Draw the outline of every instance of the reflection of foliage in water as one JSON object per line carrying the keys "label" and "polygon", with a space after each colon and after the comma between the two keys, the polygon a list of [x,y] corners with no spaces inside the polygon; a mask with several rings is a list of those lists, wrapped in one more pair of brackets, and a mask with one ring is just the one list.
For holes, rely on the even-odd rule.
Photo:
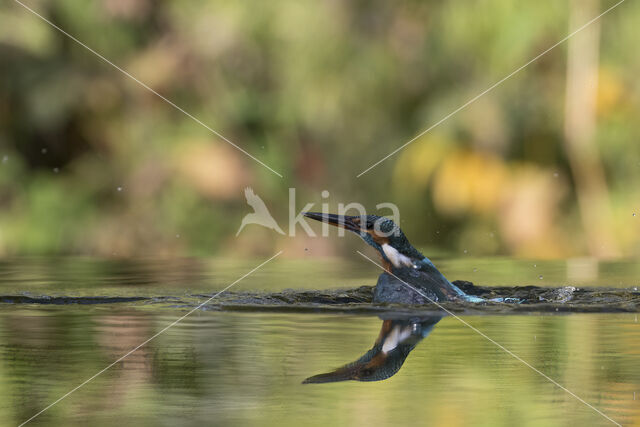
{"label": "reflection of foliage in water", "polygon": [[[115,419],[124,424],[184,424],[186,419],[201,424],[212,422],[234,425],[349,425],[372,416],[377,420],[409,424],[418,419],[428,424],[476,424],[480,421],[493,425],[553,424],[553,420],[573,421],[580,425],[596,425],[599,416],[455,320],[444,317],[430,336],[409,355],[401,371],[388,381],[374,384],[336,384],[320,388],[299,385],[306,376],[358,356],[380,329],[379,317],[301,314],[205,312],[166,333],[42,415],[41,423],[59,425],[90,422],[95,425],[112,425]],[[0,324],[0,392],[4,398],[0,408],[2,425],[16,425],[100,370],[175,318],[163,309],[136,312],[126,309],[94,309],[65,307],[61,309],[36,309],[29,312],[1,310]],[[640,421],[640,411],[632,396],[640,381],[637,365],[639,331],[632,315],[588,315],[560,316],[469,316],[467,321],[580,395],[626,426]]]}

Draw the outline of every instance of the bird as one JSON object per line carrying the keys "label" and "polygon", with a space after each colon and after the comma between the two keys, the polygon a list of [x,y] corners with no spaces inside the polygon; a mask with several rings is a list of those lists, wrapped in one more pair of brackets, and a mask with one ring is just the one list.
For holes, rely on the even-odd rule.
{"label": "bird", "polygon": [[379,335],[372,348],[356,361],[345,365],[333,371],[313,376],[304,380],[302,384],[310,384],[327,383],[351,380],[362,381],[378,381],[386,379],[394,375],[399,371],[408,355],[422,339],[428,335],[443,316],[427,316],[419,318],[408,318],[384,319]]}
{"label": "bird", "polygon": [[385,272],[380,275],[374,291],[373,302],[412,304],[421,304],[446,301],[482,302],[483,298],[468,295],[448,280],[444,276],[427,257],[411,245],[409,241],[398,225],[388,218],[375,215],[352,216],[313,212],[304,212],[306,217],[348,230],[357,234],[368,244],[377,250],[382,259]]}
{"label": "bird", "polygon": [[248,205],[254,209],[254,212],[245,215],[236,234],[237,237],[244,227],[249,224],[257,224],[274,230],[281,234],[285,234],[271,215],[264,202],[259,196],[255,194],[252,188],[246,187],[244,192]]}

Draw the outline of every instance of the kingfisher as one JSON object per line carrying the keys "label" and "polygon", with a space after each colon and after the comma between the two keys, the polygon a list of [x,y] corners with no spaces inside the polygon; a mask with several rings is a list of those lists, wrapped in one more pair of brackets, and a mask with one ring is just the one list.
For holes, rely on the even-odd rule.
{"label": "kingfisher", "polygon": [[424,304],[430,302],[455,301],[480,302],[484,299],[467,294],[449,281],[445,277],[426,256],[412,246],[398,225],[388,218],[374,215],[351,216],[312,212],[304,212],[306,217],[348,230],[357,234],[368,244],[377,250],[381,257],[385,272],[379,276],[374,292],[373,302],[412,304]]}
{"label": "kingfisher", "polygon": [[345,365],[333,371],[313,376],[304,380],[303,384],[329,383],[349,380],[362,381],[377,381],[384,380],[394,375],[399,371],[407,357],[417,344],[429,334],[443,316],[429,316],[425,317],[404,319],[400,318],[383,320],[382,328],[376,341],[371,349],[356,361]]}

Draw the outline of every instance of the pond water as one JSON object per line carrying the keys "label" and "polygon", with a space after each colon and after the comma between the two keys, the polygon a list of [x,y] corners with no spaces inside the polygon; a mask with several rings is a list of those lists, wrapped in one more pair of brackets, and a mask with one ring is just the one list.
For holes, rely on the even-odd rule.
{"label": "pond water", "polygon": [[[366,301],[366,290],[354,291],[365,285],[374,285],[379,272],[367,262],[331,259],[276,260],[236,284],[230,292],[200,308],[39,415],[26,425],[293,425],[487,425],[615,425],[593,407],[622,425],[640,425],[640,328],[635,287],[640,284],[638,263],[582,260],[546,262],[501,259],[434,260],[447,276],[487,286],[612,287],[626,289],[626,305],[609,313],[570,313],[552,310],[518,312],[479,308],[457,310],[457,316],[444,315],[436,307],[421,311],[399,307],[375,307]],[[241,277],[264,260],[193,259],[132,261],[59,258],[3,260],[0,264],[0,398],[0,426],[19,425],[198,306],[217,291]],[[414,337],[396,348],[402,354],[394,361],[333,371],[367,354],[382,332],[386,354],[395,354],[388,346],[398,334]],[[533,370],[532,366],[589,403],[593,409]],[[498,343],[531,365],[527,366],[494,344]],[[323,384],[303,384],[307,377],[323,378]],[[342,381],[348,376],[379,381]],[[334,371],[329,377],[316,377]]]}

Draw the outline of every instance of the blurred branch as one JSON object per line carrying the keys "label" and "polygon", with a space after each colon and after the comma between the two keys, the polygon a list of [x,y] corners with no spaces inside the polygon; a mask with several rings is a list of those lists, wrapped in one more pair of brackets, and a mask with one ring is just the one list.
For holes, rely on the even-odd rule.
{"label": "blurred branch", "polygon": [[[596,121],[596,107],[598,80],[600,22],[594,22],[591,26],[569,40],[568,53],[565,110],[565,147],[575,183],[578,202],[589,250],[595,256],[617,256],[619,252],[611,231],[612,217],[608,191],[605,175],[598,150],[594,140]],[[570,6],[570,27],[575,27],[599,11],[599,0],[572,0]]]}

